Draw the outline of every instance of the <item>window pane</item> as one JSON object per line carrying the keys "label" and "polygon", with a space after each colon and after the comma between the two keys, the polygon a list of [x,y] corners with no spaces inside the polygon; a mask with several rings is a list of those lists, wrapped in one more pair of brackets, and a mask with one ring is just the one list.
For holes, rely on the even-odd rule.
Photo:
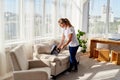
{"label": "window pane", "polygon": [[106,29],[106,13],[107,5],[106,7],[107,3],[107,0],[90,0],[89,13],[89,33],[95,34],[98,33],[96,34],[101,34],[107,32],[105,31]]}
{"label": "window pane", "polygon": [[18,5],[19,7],[18,0],[4,0],[5,6],[4,12],[4,16],[5,22],[4,20],[5,24],[5,40],[9,40],[18,39],[20,37],[20,33],[19,20],[19,14],[18,9],[19,11]]}
{"label": "window pane", "polygon": [[[120,5],[120,0],[110,0],[110,5],[109,18],[109,33],[118,33],[118,31],[120,28],[120,10],[119,3]],[[120,31],[119,32],[120,34]]]}

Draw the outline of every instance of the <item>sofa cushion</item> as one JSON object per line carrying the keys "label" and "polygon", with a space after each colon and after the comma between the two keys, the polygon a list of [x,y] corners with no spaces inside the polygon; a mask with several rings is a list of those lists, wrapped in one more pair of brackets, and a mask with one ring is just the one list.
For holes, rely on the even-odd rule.
{"label": "sofa cushion", "polygon": [[60,41],[61,40],[54,40],[55,44],[58,45],[59,45]]}
{"label": "sofa cushion", "polygon": [[55,44],[54,40],[51,40],[46,43],[48,43],[51,48],[53,44],[54,46]]}
{"label": "sofa cushion", "polygon": [[60,65],[67,64],[65,63],[69,62],[69,55],[67,54],[58,54],[58,56],[53,55],[41,54],[36,56],[38,57],[36,58],[38,58],[43,61],[45,60],[46,62],[46,60],[50,62],[54,62],[59,61],[60,63]]}
{"label": "sofa cushion", "polygon": [[37,58],[42,60],[46,60],[52,62],[54,62],[56,57],[55,55],[44,54],[41,54],[37,55]]}
{"label": "sofa cushion", "polygon": [[51,48],[53,45],[59,45],[60,41],[58,40],[53,40],[55,39],[51,40],[47,42]]}
{"label": "sofa cushion", "polygon": [[22,71],[23,70],[27,70],[29,65],[28,66],[28,62],[27,59],[23,50],[23,45],[20,45],[18,46],[11,51],[11,53],[15,54],[15,56]]}
{"label": "sofa cushion", "polygon": [[40,43],[42,44],[37,44],[36,47],[38,51],[38,54],[42,54],[44,53],[47,54],[45,53],[50,54],[51,50],[50,46],[48,45],[50,44],[44,43]]}
{"label": "sofa cushion", "polygon": [[33,58],[33,44],[31,43],[24,43],[23,47],[25,47],[23,49],[26,56],[28,60],[32,60]]}

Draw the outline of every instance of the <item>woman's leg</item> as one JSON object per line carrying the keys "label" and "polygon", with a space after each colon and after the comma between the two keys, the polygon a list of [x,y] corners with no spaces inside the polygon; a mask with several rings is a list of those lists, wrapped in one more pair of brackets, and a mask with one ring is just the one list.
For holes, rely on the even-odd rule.
{"label": "woman's leg", "polygon": [[76,71],[78,69],[77,66],[76,54],[78,47],[79,46],[75,47],[69,47],[70,55],[70,69],[72,69],[74,67]]}

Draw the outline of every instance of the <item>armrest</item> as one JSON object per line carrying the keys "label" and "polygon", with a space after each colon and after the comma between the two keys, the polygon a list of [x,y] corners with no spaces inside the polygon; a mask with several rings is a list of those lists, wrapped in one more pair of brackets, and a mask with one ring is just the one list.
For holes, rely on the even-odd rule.
{"label": "armrest", "polygon": [[36,71],[28,70],[24,70],[22,71],[15,71],[13,72],[14,76],[14,80],[48,80],[48,74],[46,72],[42,71]]}
{"label": "armrest", "polygon": [[42,60],[29,60],[29,68],[37,68],[44,67],[48,67],[48,65],[49,63],[41,61]]}

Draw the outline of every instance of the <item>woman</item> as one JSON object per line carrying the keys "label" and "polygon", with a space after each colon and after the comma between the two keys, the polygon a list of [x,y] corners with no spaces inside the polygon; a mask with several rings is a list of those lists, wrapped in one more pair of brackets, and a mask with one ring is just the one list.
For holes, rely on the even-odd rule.
{"label": "woman", "polygon": [[[63,32],[61,41],[59,45],[58,44],[58,48],[62,49],[63,48],[67,46],[68,45],[69,45],[70,59],[70,66],[68,70],[70,72],[72,69],[73,67],[75,72],[76,71],[78,70],[76,58],[77,48],[78,50],[79,45],[75,32],[74,28],[71,24],[69,20],[66,18],[61,18],[61,20],[60,18],[58,22],[61,28],[63,28]],[[64,42],[66,38],[67,41],[64,43]]]}

